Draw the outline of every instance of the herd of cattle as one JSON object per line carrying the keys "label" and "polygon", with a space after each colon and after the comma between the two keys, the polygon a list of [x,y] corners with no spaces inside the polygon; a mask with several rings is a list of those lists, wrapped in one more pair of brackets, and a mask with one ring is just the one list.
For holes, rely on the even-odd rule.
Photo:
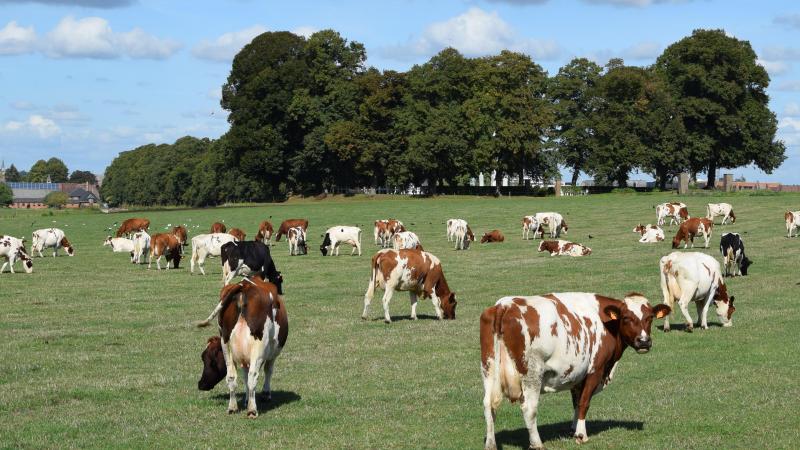
{"label": "herd of cattle", "polygon": [[[611,381],[617,364],[627,346],[645,354],[652,345],[650,334],[653,319],[664,318],[664,331],[670,331],[669,317],[676,302],[686,322],[686,331],[693,331],[694,324],[687,307],[694,302],[697,309],[697,327],[708,328],[707,315],[712,302],[723,327],[731,327],[735,296],[729,296],[724,276],[746,275],[751,262],[745,254],[743,238],[737,233],[723,233],[719,244],[725,271],[714,257],[698,252],[673,252],[660,259],[659,269],[663,303],[652,307],[644,296],[633,292],[620,301],[592,293],[558,293],[527,297],[503,297],[480,315],[481,370],[485,392],[486,448],[495,448],[494,415],[503,397],[520,402],[533,449],[543,447],[535,424],[540,393],[571,390],[574,410],[573,431],[578,443],[588,440],[585,419],[591,398]],[[218,318],[220,335],[209,338],[202,354],[204,369],[197,388],[208,391],[225,378],[230,397],[228,413],[238,410],[235,394],[239,368],[245,372],[247,416],[257,417],[255,390],[262,370],[264,374],[263,393],[269,398],[271,373],[288,335],[288,320],[282,294],[282,277],[271,257],[269,247],[286,235],[291,255],[307,254],[307,219],[283,220],[276,234],[270,221],[262,221],[253,241],[247,241],[245,232],[237,228],[227,229],[223,223],[214,223],[209,232],[191,238],[191,274],[196,266],[203,275],[206,257],[221,258],[223,286],[217,306],[200,327]],[[457,299],[446,280],[440,259],[423,249],[419,236],[395,219],[381,219],[374,222],[374,243],[382,248],[371,258],[371,275],[364,298],[363,319],[369,319],[369,307],[377,287],[384,290],[382,302],[385,323],[390,323],[389,304],[394,291],[409,291],[412,319],[416,319],[417,297],[431,298],[438,319],[455,319]],[[124,220],[114,237],[108,236],[103,244],[116,252],[128,253],[133,264],[155,261],[160,271],[162,257],[166,258],[166,269],[178,267],[188,240],[187,226],[179,225],[164,233],[149,235],[150,220],[140,218]],[[722,224],[737,222],[731,204],[708,204],[705,218],[690,217],[686,204],[673,202],[656,206],[656,224],[640,224],[633,229],[642,244],[664,242],[666,220],[678,226],[671,247],[693,246],[695,237],[702,236],[707,249],[717,215],[722,217]],[[538,250],[555,255],[586,256],[592,253],[589,247],[559,238],[570,230],[561,213],[545,212],[522,218],[522,240],[542,238]],[[362,255],[360,227],[334,226],[325,231],[320,249],[323,256],[338,255],[341,244],[351,245],[353,254]],[[61,229],[51,228],[32,232],[32,255],[51,248],[55,257],[61,247],[71,256],[76,252]],[[7,259],[0,272],[19,259],[28,274],[33,266],[22,239],[2,235],[0,239],[0,255]],[[446,224],[447,240],[458,250],[467,250],[476,237],[464,219],[449,219]],[[785,213],[787,236],[798,235],[800,211]],[[504,242],[505,236],[497,229],[484,233],[481,243]],[[239,283],[230,284],[237,275],[244,277]],[[552,240],[543,240],[546,232]]]}

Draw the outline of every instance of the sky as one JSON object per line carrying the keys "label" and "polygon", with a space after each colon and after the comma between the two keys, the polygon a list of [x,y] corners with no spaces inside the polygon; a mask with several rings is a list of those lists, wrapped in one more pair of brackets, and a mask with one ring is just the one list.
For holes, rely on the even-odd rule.
{"label": "sky", "polygon": [[405,70],[426,60],[449,45],[470,57],[495,54],[504,48],[527,53],[551,75],[574,57],[587,57],[603,65],[612,57],[622,57],[628,65],[651,65],[664,48],[700,28],[721,28],[736,38],[749,41],[770,75],[770,106],[779,118],[778,138],[786,143],[788,160],[770,175],[750,166],[726,171],[751,180],[800,184],[800,2],[785,0],[455,0],[310,1],[203,0],[0,0],[0,159],[25,171],[37,160],[55,156],[63,159],[71,170],[90,170],[99,174],[121,152],[149,143],[170,143],[185,135],[216,138],[228,130],[225,111],[219,107],[220,88],[229,73],[231,60],[240,48],[263,31],[287,30],[306,36],[320,29],[334,29],[347,39],[365,44],[369,65],[381,69]]}

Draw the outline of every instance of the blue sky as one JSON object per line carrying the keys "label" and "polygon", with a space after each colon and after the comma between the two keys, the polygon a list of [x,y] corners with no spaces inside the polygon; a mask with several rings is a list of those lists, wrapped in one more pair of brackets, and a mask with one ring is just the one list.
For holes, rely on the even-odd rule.
{"label": "blue sky", "polygon": [[628,64],[649,65],[669,45],[699,28],[723,28],[738,39],[749,40],[772,79],[770,87],[771,105],[780,120],[779,137],[787,143],[787,162],[771,176],[751,167],[732,170],[750,180],[771,180],[800,185],[800,2],[768,1],[720,0],[466,0],[302,1],[286,2],[234,0],[201,1],[105,0],[0,0],[0,151],[0,158],[25,170],[38,159],[59,156],[72,169],[87,169],[100,173],[118,153],[151,142],[172,142],[182,135],[217,137],[227,130],[226,114],[219,106],[219,91],[228,73],[232,56],[253,37],[263,31],[287,30],[306,35],[327,27],[367,46],[368,64],[381,69],[405,70],[450,45],[470,56],[493,54],[505,48],[528,53],[551,74],[575,56],[585,56],[603,64],[611,57],[623,57]]}

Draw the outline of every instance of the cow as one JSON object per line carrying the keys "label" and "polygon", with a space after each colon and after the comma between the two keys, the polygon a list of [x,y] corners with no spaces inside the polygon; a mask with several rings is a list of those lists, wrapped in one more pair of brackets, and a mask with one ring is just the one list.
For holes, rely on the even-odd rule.
{"label": "cow", "polygon": [[279,243],[281,236],[288,234],[287,233],[290,228],[299,226],[305,231],[307,231],[308,225],[308,219],[287,219],[282,222],[275,236],[275,241]]}
{"label": "cow", "polygon": [[339,255],[339,246],[342,244],[347,244],[352,246],[351,256],[357,251],[358,255],[361,256],[361,237],[362,231],[360,228],[352,226],[335,226],[328,229],[323,236],[323,241],[319,248],[324,257],[330,252],[330,256]]}
{"label": "cow", "polygon": [[504,235],[497,229],[484,233],[479,243],[495,243],[504,242]]}
{"label": "cow", "polygon": [[244,241],[246,237],[246,233],[242,230],[238,228],[231,228],[228,232],[228,233],[239,241]]}
{"label": "cow", "polygon": [[455,240],[456,229],[460,227],[467,227],[467,221],[463,219],[452,218],[447,220],[447,235],[448,243]]}
{"label": "cow", "polygon": [[565,235],[568,230],[568,226],[561,214],[553,212],[545,212],[541,213],[536,213],[534,216],[536,225],[534,229],[534,240],[538,234],[543,239],[544,227],[546,226],[551,238],[558,239],[563,231]]}
{"label": "cow", "polygon": [[132,218],[124,221],[118,229],[115,237],[121,237],[125,235],[130,235],[138,231],[145,231],[149,229],[150,223],[149,219],[143,218]]}
{"label": "cow", "polygon": [[529,239],[530,233],[533,232],[535,238],[540,226],[535,215],[525,215],[522,220],[522,236],[523,240]]}
{"label": "cow", "polygon": [[[188,234],[186,229],[183,225],[178,225],[173,228],[171,232],[177,239],[181,246],[188,246]],[[181,251],[182,253],[182,248]]]}
{"label": "cow", "polygon": [[225,224],[223,223],[218,222],[214,222],[211,226],[209,233],[209,234],[220,233],[225,233],[227,232],[227,228]]}
{"label": "cow", "polygon": [[389,304],[394,291],[409,291],[411,306],[411,319],[417,320],[416,310],[418,296],[431,299],[435,309],[436,315],[439,319],[455,320],[455,312],[457,304],[455,292],[451,291],[445,278],[439,259],[428,252],[405,249],[397,250],[385,249],[377,252],[372,258],[370,281],[364,297],[364,308],[361,319],[368,320],[369,306],[374,296],[375,288],[380,287],[385,290],[382,301],[384,312],[384,322],[388,324],[392,322],[389,313]]}
{"label": "cow", "polygon": [[572,396],[574,438],[579,443],[587,442],[586,416],[593,396],[601,391],[611,382],[620,359],[627,348],[631,347],[638,353],[647,353],[652,346],[651,327],[653,319],[665,317],[671,309],[664,305],[650,306],[649,301],[640,294],[632,293],[620,300],[591,293],[577,293],[573,292],[521,297],[503,297],[480,315],[481,372],[484,389],[483,405],[486,428],[485,449],[496,449],[494,422],[497,410],[504,396],[512,402],[519,401],[528,430],[530,449],[543,449],[536,422],[540,394],[569,390]]}
{"label": "cow", "polygon": [[266,245],[270,245],[270,240],[274,231],[273,226],[270,221],[264,219],[259,226],[259,229],[255,237],[255,241],[259,241],[264,243]]}
{"label": "cow", "polygon": [[[693,324],[688,311],[689,302],[695,302],[698,315],[698,321],[697,326],[707,330],[707,314],[712,301],[716,307],[716,312],[723,327],[732,327],[732,316],[735,310],[734,303],[734,296],[729,297],[721,272],[719,262],[711,256],[700,252],[673,252],[661,258],[659,263],[661,287],[663,296],[663,303],[673,308],[676,299],[686,322],[688,332],[693,331]],[[664,325],[664,332],[670,331],[669,318],[665,318]]]}
{"label": "cow", "polygon": [[134,242],[133,258],[136,264],[139,264],[143,262],[144,255],[150,251],[151,237],[146,231],[140,231],[133,234],[133,244]]}
{"label": "cow", "polygon": [[289,245],[289,252],[290,256],[301,255],[307,254],[306,234],[302,227],[293,227],[289,229],[287,234],[287,238]]}
{"label": "cow", "polygon": [[53,257],[56,257],[58,249],[63,247],[69,256],[74,256],[74,248],[67,239],[63,230],[56,228],[50,228],[46,229],[40,229],[32,232],[32,244],[31,255],[33,256],[38,252],[39,257],[43,257],[42,250],[45,248],[53,248]]}
{"label": "cow", "polygon": [[641,243],[655,243],[659,242],[664,241],[665,237],[664,231],[659,226],[650,224],[644,225],[640,224],[633,229],[633,233],[638,233],[641,237],[639,241]]}
{"label": "cow", "polygon": [[388,219],[380,219],[374,221],[374,241],[375,245],[384,246],[383,237],[388,225]]}
{"label": "cow", "polygon": [[408,231],[405,231],[398,233],[393,236],[393,250],[408,249],[415,249],[420,251],[424,250],[416,233]]}
{"label": "cow", "polygon": [[468,224],[465,222],[456,225],[455,232],[455,250],[467,250],[469,247],[471,242],[474,242],[475,238],[473,233],[471,229]]}
{"label": "cow", "polygon": [[707,218],[713,222],[714,218],[717,216],[723,216],[722,220],[721,225],[725,225],[729,218],[732,224],[736,222],[736,217],[734,213],[731,205],[727,203],[707,203]]}
{"label": "cow", "polygon": [[385,248],[392,246],[392,239],[395,234],[406,231],[406,229],[401,221],[394,219],[383,219],[375,221],[375,229],[374,229],[376,244],[380,245]]}
{"label": "cow", "polygon": [[263,280],[276,284],[279,294],[283,295],[282,285],[283,279],[281,273],[277,271],[275,264],[271,257],[269,248],[261,242],[252,241],[234,242],[225,243],[221,248],[222,272],[223,285],[228,285],[235,276],[246,276],[253,277],[257,275]]}
{"label": "cow", "polygon": [[721,235],[720,244],[720,251],[723,257],[725,269],[725,276],[736,276],[738,275],[747,276],[748,267],[753,263],[745,254],[745,247],[743,241],[738,233],[725,233]]}
{"label": "cow", "polygon": [[787,235],[788,238],[791,238],[793,233],[796,238],[797,234],[797,230],[800,225],[800,211],[787,211],[784,216],[786,225]]}
{"label": "cow", "polygon": [[218,316],[220,336],[215,336],[209,339],[201,357],[204,366],[202,375],[198,383],[198,390],[209,391],[225,377],[229,393],[228,414],[235,413],[238,409],[236,394],[238,369],[243,370],[246,389],[247,416],[255,419],[258,415],[255,392],[261,371],[265,371],[262,391],[268,402],[271,397],[270,384],[275,362],[285,345],[288,337],[288,318],[285,304],[274,284],[247,278],[236,284],[223,287],[218,305],[207,319],[197,324],[200,327],[208,326],[213,319]]}
{"label": "cow", "polygon": [[217,257],[221,256],[221,247],[225,244],[232,241],[236,238],[229,233],[219,232],[220,233],[202,234],[196,236],[191,239],[192,247],[192,255],[190,261],[190,273],[194,274],[195,265],[197,265],[201,274],[205,276],[204,265],[205,259],[210,256]]}
{"label": "cow", "polygon": [[581,244],[571,242],[564,240],[543,240],[538,247],[538,251],[542,252],[546,251],[550,253],[550,256],[557,256],[566,255],[575,257],[591,255],[592,249]]}
{"label": "cow", "polygon": [[103,246],[110,246],[113,252],[118,252],[129,253],[130,257],[131,263],[135,263],[134,252],[134,242],[132,239],[124,238],[114,238],[111,236],[107,236],[106,240],[103,242]]}
{"label": "cow", "polygon": [[681,223],[677,232],[672,241],[672,248],[675,249],[679,248],[681,242],[684,241],[684,248],[688,248],[690,241],[692,248],[694,247],[693,242],[694,238],[698,235],[702,235],[705,242],[705,248],[709,248],[709,241],[711,237],[713,229],[713,222],[706,218],[691,218]]}
{"label": "cow", "polygon": [[674,223],[680,225],[682,221],[684,221],[690,218],[686,204],[679,202],[666,202],[656,206],[657,222],[657,226],[664,226],[666,217],[670,217],[670,226]]}
{"label": "cow", "polygon": [[152,259],[156,256],[157,270],[161,270],[160,261],[162,257],[166,257],[167,262],[166,269],[169,270],[171,262],[174,269],[178,269],[182,254],[182,247],[178,238],[173,233],[159,233],[151,236],[151,242],[148,261],[148,269],[151,269]]}
{"label": "cow", "polygon": [[2,257],[6,260],[0,269],[0,273],[4,272],[8,265],[10,268],[10,273],[14,274],[14,265],[17,260],[22,261],[22,265],[26,273],[32,273],[33,269],[33,263],[26,251],[23,240],[10,236],[4,235],[0,237],[0,257]]}

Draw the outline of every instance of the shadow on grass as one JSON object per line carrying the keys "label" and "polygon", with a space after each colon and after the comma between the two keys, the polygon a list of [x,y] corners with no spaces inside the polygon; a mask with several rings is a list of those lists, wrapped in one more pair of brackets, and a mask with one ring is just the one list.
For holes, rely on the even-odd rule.
{"label": "shadow on grass", "polygon": [[[670,331],[674,331],[687,332],[688,330],[688,325],[684,323],[679,323],[675,324],[670,324]],[[714,322],[711,322],[707,324],[709,329],[716,328],[723,328],[722,324]],[[693,328],[694,332],[701,332],[705,331],[699,325],[695,324]],[[664,327],[663,325],[656,327],[663,332]]]}
{"label": "shadow on grass", "polygon": [[[628,430],[643,430],[644,423],[639,421],[623,421],[609,420],[593,421],[587,420],[586,424],[590,439],[605,431],[617,428]],[[528,448],[529,444],[529,434],[527,428],[520,428],[515,430],[509,430],[501,431],[496,433],[496,441],[500,450],[504,448]],[[571,438],[573,434],[571,427],[571,420],[552,424],[539,425],[538,429],[542,442],[546,445],[548,441],[561,438]]]}
{"label": "shadow on grass", "polygon": [[[405,315],[399,316],[390,316],[392,322],[403,321],[412,321],[410,315]],[[439,320],[437,316],[433,315],[419,314],[417,316],[418,320]],[[379,321],[383,322],[383,317],[377,317],[369,320],[373,322]]]}
{"label": "shadow on grass", "polygon": [[[272,390],[271,395],[271,400],[267,400],[265,396],[259,391],[256,395],[256,403],[259,414],[270,411],[279,407],[303,399],[300,395],[291,391]],[[240,412],[247,411],[246,393],[239,392],[237,396]],[[212,399],[224,401],[227,406],[228,394],[214,394]]]}

